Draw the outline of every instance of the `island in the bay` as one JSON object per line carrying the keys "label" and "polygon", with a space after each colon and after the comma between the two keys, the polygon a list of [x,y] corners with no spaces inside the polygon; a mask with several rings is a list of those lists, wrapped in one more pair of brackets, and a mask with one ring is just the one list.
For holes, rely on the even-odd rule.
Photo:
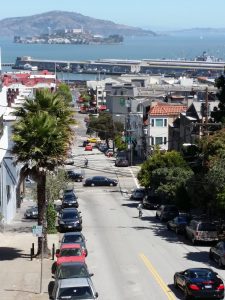
{"label": "island in the bay", "polygon": [[81,28],[77,29],[67,29],[57,30],[52,33],[50,32],[46,33],[48,34],[43,34],[35,36],[25,37],[18,36],[14,36],[14,43],[33,44],[118,44],[123,42],[123,36],[116,34],[110,35],[107,37],[105,37],[101,35],[94,35],[86,31],[85,31]]}

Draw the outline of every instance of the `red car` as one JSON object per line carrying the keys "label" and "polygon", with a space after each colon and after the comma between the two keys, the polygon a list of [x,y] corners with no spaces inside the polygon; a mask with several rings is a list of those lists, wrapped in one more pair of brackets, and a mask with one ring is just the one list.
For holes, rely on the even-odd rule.
{"label": "red car", "polygon": [[93,147],[93,146],[89,144],[85,146],[85,151],[92,151]]}
{"label": "red car", "polygon": [[85,262],[85,256],[86,254],[80,244],[63,244],[60,249],[56,251],[57,262],[56,260],[56,262],[57,266],[65,262]]}

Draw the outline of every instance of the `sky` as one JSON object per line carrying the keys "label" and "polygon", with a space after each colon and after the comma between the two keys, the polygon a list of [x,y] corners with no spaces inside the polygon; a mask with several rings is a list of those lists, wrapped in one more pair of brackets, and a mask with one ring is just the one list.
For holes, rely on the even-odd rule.
{"label": "sky", "polygon": [[121,24],[155,30],[165,30],[197,28],[225,28],[225,0],[140,0],[138,1],[132,0],[50,0],[10,0],[1,5],[0,12],[0,19],[13,17],[28,16],[55,10],[75,12],[88,16],[99,19],[109,20]]}

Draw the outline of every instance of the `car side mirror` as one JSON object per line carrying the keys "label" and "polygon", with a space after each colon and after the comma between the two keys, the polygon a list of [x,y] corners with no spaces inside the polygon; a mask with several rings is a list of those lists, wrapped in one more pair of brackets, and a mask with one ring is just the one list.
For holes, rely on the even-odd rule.
{"label": "car side mirror", "polygon": [[99,296],[97,292],[95,294],[96,299],[97,297],[98,299],[98,295]]}
{"label": "car side mirror", "polygon": [[89,273],[90,278],[91,277],[94,276],[94,273]]}
{"label": "car side mirror", "polygon": [[56,276],[52,275],[52,278],[55,279],[55,277]]}
{"label": "car side mirror", "polygon": [[59,257],[60,249],[57,249],[56,252],[56,257],[58,258]]}

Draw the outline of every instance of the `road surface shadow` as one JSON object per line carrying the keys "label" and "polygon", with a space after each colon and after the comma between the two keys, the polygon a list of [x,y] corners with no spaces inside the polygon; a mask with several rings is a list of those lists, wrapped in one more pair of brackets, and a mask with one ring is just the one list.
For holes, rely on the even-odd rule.
{"label": "road surface shadow", "polygon": [[40,293],[37,292],[25,290],[13,289],[4,289],[4,291],[13,292],[20,292],[25,293],[38,295]]}
{"label": "road surface shadow", "polygon": [[184,300],[185,299],[184,295],[180,289],[176,288],[175,288],[174,284],[168,284],[168,288],[171,290],[174,295],[175,295],[176,299]]}
{"label": "road surface shadow", "polygon": [[29,254],[25,254],[24,255],[23,250],[15,248],[9,247],[0,247],[0,261],[4,261],[13,260],[19,258],[29,258],[30,256]]}
{"label": "road surface shadow", "polygon": [[32,226],[22,226],[14,227],[8,226],[4,228],[5,233],[6,232],[19,233],[31,233],[32,231]]}
{"label": "road surface shadow", "polygon": [[186,253],[184,257],[185,259],[197,262],[201,262],[207,264],[209,264],[209,252],[207,251],[198,251],[194,252],[195,251]]}
{"label": "road surface shadow", "polygon": [[123,206],[127,206],[125,207],[135,208],[136,206],[136,209],[138,204],[133,202],[128,202],[130,203],[124,203],[120,205]]}

